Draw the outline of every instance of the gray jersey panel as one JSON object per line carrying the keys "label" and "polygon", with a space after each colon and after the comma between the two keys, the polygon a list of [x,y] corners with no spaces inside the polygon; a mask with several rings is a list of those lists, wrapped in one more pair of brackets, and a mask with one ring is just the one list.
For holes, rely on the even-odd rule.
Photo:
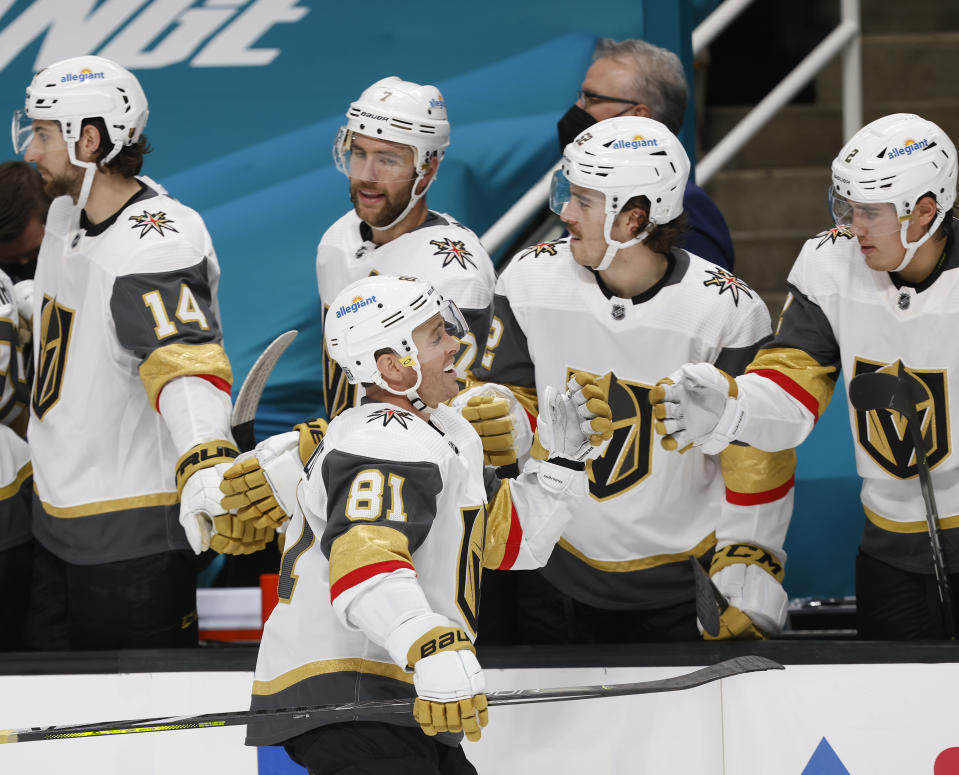
{"label": "gray jersey panel", "polygon": [[[406,536],[411,554],[419,547],[428,534],[436,515],[436,498],[443,486],[439,467],[433,462],[410,462],[379,459],[333,450],[326,456],[321,465],[321,475],[327,494],[327,525],[321,541],[321,549],[327,558],[334,540],[356,525],[380,525],[397,530]],[[375,470],[382,476],[383,486],[379,515],[372,519],[349,519],[348,504],[354,483],[363,471]],[[393,508],[393,488],[388,484],[391,475],[403,478],[401,491],[406,521],[390,520],[386,516]]]}
{"label": "gray jersey panel", "polygon": [[479,381],[492,382],[530,388],[535,388],[535,369],[529,353],[527,338],[515,317],[507,297],[496,293],[494,297],[493,313],[503,326],[500,340],[494,351],[491,367],[487,369],[481,364],[474,366],[474,374]]}
{"label": "gray jersey panel", "polygon": [[[206,258],[193,266],[166,272],[134,274],[117,277],[113,286],[110,304],[118,338],[122,346],[144,359],[158,348],[172,344],[192,345],[222,342],[219,323],[213,312]],[[156,304],[154,292],[159,293],[168,321],[176,328],[167,335],[160,330],[164,321],[159,320],[152,304]],[[185,302],[193,306],[183,288],[187,288],[196,306],[185,315],[179,316]],[[197,311],[202,313],[203,321],[192,319]]]}

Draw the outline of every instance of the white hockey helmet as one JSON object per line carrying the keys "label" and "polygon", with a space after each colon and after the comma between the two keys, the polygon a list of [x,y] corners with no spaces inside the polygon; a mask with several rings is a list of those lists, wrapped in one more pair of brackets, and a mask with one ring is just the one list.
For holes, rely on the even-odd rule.
{"label": "white hockey helmet", "polygon": [[[549,206],[560,215],[569,200],[569,183],[604,193],[606,214],[604,233],[608,248],[598,269],[606,269],[620,249],[642,242],[655,226],[670,222],[682,214],[685,189],[690,169],[689,159],[681,143],[665,125],[651,118],[631,116],[609,118],[597,123],[582,132],[564,150],[561,169],[553,175]],[[615,218],[630,199],[641,195],[647,197],[650,203],[648,224],[640,234],[625,242],[612,241],[611,231]]]}
{"label": "white hockey helmet", "polygon": [[[955,145],[939,126],[914,114],[899,113],[879,118],[862,128],[846,143],[832,163],[832,184],[830,188],[830,207],[837,226],[851,226],[855,205],[870,204],[887,204],[892,206],[887,219],[891,224],[882,233],[899,231],[901,242],[907,253],[895,271],[901,271],[911,260],[917,248],[932,236],[954,205],[957,191],[957,161]],[[917,241],[910,243],[907,236],[908,227],[917,201],[927,194],[933,194],[937,205],[937,215],[926,233]]]}
{"label": "white hockey helmet", "polygon": [[126,69],[111,60],[96,56],[82,56],[61,61],[45,68],[35,75],[27,89],[24,109],[14,112],[13,139],[15,151],[22,154],[30,140],[30,121],[35,120],[58,121],[69,150],[71,162],[77,164],[73,148],[80,135],[83,119],[103,118],[113,148],[102,162],[110,161],[123,147],[139,141],[149,114],[147,99],[136,77]]}
{"label": "white hockey helmet", "polygon": [[[429,409],[417,394],[422,378],[417,349],[413,339],[413,330],[439,313],[444,319],[447,332],[457,338],[465,337],[468,325],[453,301],[444,299],[429,282],[412,277],[374,275],[354,281],[335,296],[326,315],[324,336],[329,354],[340,366],[351,384],[373,383],[395,395],[405,395],[419,411]],[[384,349],[392,349],[401,359],[402,365],[414,368],[417,376],[415,385],[408,390],[399,391],[389,387],[378,368],[375,354]]]}
{"label": "white hockey helmet", "polygon": [[45,68],[36,74],[27,89],[24,109],[13,112],[12,136],[15,153],[25,152],[33,137],[32,124],[34,120],[56,121],[60,126],[71,164],[84,168],[84,175],[74,211],[72,229],[77,227],[81,211],[87,201],[98,163],[78,161],[76,154],[76,145],[85,119],[102,118],[113,147],[98,164],[105,164],[115,157],[124,146],[132,145],[140,139],[149,114],[147,99],[136,77],[117,63],[105,58],[89,55],[62,60]]}
{"label": "white hockey helmet", "polygon": [[387,226],[373,228],[388,229],[403,219],[436,178],[435,174],[421,192],[416,191],[419,182],[429,171],[434,158],[440,162],[449,143],[450,128],[443,96],[435,86],[417,84],[391,76],[378,81],[366,89],[350,107],[346,114],[348,121],[338,132],[333,149],[335,166],[348,177],[355,177],[350,168],[350,152],[353,135],[357,134],[409,146],[413,149],[414,161],[410,202],[402,214]]}

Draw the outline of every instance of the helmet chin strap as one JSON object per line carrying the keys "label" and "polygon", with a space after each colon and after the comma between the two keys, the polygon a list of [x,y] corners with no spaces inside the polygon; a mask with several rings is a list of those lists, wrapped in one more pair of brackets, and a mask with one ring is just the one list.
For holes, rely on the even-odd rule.
{"label": "helmet chin strap", "polygon": [[[98,168],[98,163],[81,161],[76,158],[76,141],[69,141],[67,145],[68,157],[71,164],[84,169],[84,174],[80,189],[71,218],[71,231],[78,230],[80,221],[80,215],[88,200],[96,172]],[[105,164],[115,157],[123,147],[121,142],[117,142],[111,151],[100,163]]]}
{"label": "helmet chin strap", "polygon": [[604,237],[607,244],[607,248],[600,264],[596,267],[596,271],[603,271],[609,268],[619,250],[641,243],[647,238],[654,225],[650,221],[637,236],[625,242],[620,242],[612,240],[611,235],[612,222],[616,215],[608,215],[604,227]]}
{"label": "helmet chin strap", "polygon": [[918,248],[926,242],[934,233],[944,218],[944,212],[938,212],[936,217],[929,227],[926,233],[918,240],[911,243],[907,241],[907,234],[909,221],[906,221],[901,225],[900,236],[901,243],[905,249],[905,254],[900,264],[891,272],[899,272],[906,268],[913,258]]}
{"label": "helmet chin strap", "polygon": [[381,374],[377,374],[375,381],[378,386],[391,394],[407,398],[413,406],[414,409],[429,414],[433,412],[436,407],[431,407],[422,400],[418,393],[418,389],[422,380],[422,373],[418,364],[412,365],[417,375],[416,382],[411,388],[404,390],[398,390],[391,388]]}
{"label": "helmet chin strap", "polygon": [[375,226],[369,224],[372,229],[378,231],[384,231],[392,228],[403,220],[411,211],[418,201],[422,198],[436,177],[435,175],[424,188],[420,193],[416,193],[417,186],[424,177],[426,173],[420,172],[412,183],[410,199],[404,210],[389,224],[385,226]]}

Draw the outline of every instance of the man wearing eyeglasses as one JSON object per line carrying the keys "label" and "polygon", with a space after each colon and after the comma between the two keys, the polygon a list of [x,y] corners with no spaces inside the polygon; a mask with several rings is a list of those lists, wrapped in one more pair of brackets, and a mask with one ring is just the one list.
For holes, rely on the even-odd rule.
{"label": "man wearing eyeglasses", "polygon": [[[561,151],[581,132],[599,121],[618,116],[636,116],[654,118],[665,125],[677,135],[682,124],[688,98],[688,89],[681,62],[674,53],[641,40],[629,39],[619,42],[603,37],[595,47],[592,64],[586,73],[576,102],[558,122],[559,143]],[[734,250],[728,228],[720,210],[704,191],[690,180],[687,184],[683,204],[688,222],[688,231],[681,241],[680,246],[729,270],[734,266]]]}

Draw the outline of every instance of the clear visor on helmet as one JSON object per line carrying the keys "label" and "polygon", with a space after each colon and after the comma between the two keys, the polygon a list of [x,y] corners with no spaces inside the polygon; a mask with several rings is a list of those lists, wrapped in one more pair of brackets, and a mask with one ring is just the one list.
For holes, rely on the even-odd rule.
{"label": "clear visor on helmet", "polygon": [[899,217],[894,204],[889,202],[873,203],[861,203],[853,201],[835,192],[830,186],[829,195],[830,210],[836,226],[848,228],[857,236],[882,236],[899,233],[903,221],[908,221],[910,216]]}
{"label": "clear visor on helmet", "polygon": [[413,181],[417,176],[415,166],[415,151],[411,146],[361,135],[349,131],[344,125],[339,131],[334,144],[333,153],[336,168],[350,179],[371,182],[391,183]]}
{"label": "clear visor on helmet", "polygon": [[455,303],[451,300],[444,299],[439,311],[444,321],[444,326],[446,333],[458,339],[463,339],[466,335],[469,329],[464,316]]}
{"label": "clear visor on helmet", "polygon": [[558,169],[554,173],[551,181],[549,203],[551,210],[558,215],[563,215],[565,209],[571,198],[570,185],[568,180],[562,170]]}
{"label": "clear visor on helmet", "polygon": [[13,146],[15,154],[24,154],[29,146],[34,143],[42,153],[60,149],[66,146],[66,142],[63,137],[58,122],[46,120],[35,122],[21,109],[14,111],[11,129]]}

